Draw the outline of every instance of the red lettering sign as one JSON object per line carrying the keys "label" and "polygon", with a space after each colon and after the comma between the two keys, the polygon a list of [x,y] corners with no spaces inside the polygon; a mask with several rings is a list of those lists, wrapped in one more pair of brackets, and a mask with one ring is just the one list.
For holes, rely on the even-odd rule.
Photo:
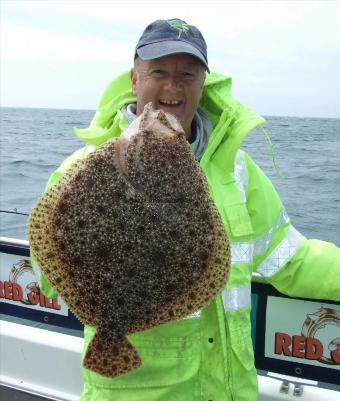
{"label": "red lettering sign", "polygon": [[54,298],[52,304],[53,309],[57,310],[61,310],[61,307],[58,302],[58,298]]}
{"label": "red lettering sign", "polygon": [[61,307],[58,301],[58,298],[51,299],[44,296],[42,292],[38,291],[32,291],[27,294],[27,301],[23,299],[24,294],[21,286],[15,282],[6,281],[4,282],[0,281],[0,298],[3,298],[14,301],[21,301],[27,304],[35,305],[39,305],[48,309],[61,310]]}
{"label": "red lettering sign", "polygon": [[14,282],[12,284],[12,288],[13,298],[11,298],[15,301],[20,301],[23,297],[23,292],[21,286]]}
{"label": "red lettering sign", "polygon": [[4,283],[4,290],[5,298],[11,300],[12,300],[12,284],[13,283],[5,281],[7,282]]}
{"label": "red lettering sign", "polygon": [[313,338],[307,338],[306,349],[306,353],[305,355],[306,359],[313,360],[317,360],[321,358],[323,354],[323,346],[321,342],[317,339]]}
{"label": "red lettering sign", "polygon": [[28,293],[28,298],[29,302],[33,305],[37,305],[39,302],[39,293],[35,292],[36,291],[31,291],[33,292]]}
{"label": "red lettering sign", "polygon": [[292,356],[291,352],[289,348],[290,347],[292,342],[291,337],[287,334],[279,332],[275,334],[275,353],[280,355],[282,354],[286,356]]}
{"label": "red lettering sign", "polygon": [[293,337],[292,356],[299,358],[303,358],[305,357],[305,353],[306,337],[302,336],[295,335]]}
{"label": "red lettering sign", "polygon": [[48,308],[53,308],[53,306],[52,302],[49,298],[45,298],[45,307]]}
{"label": "red lettering sign", "polygon": [[[285,333],[277,332],[275,335],[275,354],[288,356],[292,356],[298,358],[302,358],[310,360],[318,360],[322,363],[325,359],[323,356],[324,348],[322,343],[318,339],[310,337],[301,336],[299,335],[291,336]],[[326,359],[332,364],[331,360],[335,363],[333,364],[340,364],[340,349],[336,349],[331,352],[331,359]]]}

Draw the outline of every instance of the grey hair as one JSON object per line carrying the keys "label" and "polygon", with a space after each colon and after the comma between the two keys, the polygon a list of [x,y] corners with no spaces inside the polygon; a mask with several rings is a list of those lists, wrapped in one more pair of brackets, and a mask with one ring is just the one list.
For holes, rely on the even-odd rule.
{"label": "grey hair", "polygon": [[[139,75],[138,70],[139,64],[142,59],[138,56],[137,56],[134,61],[134,68],[133,66],[136,76],[137,76],[137,80],[139,79]],[[204,82],[206,77],[206,73],[204,65],[200,62],[201,69],[203,73],[202,76],[203,82]]]}
{"label": "grey hair", "polygon": [[137,56],[134,61],[134,69],[137,70],[138,68],[139,63],[140,59],[140,58],[141,57]]}

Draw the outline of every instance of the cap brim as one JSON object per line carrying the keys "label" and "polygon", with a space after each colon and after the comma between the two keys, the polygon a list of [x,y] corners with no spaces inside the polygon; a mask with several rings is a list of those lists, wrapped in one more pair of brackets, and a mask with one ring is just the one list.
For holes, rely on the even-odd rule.
{"label": "cap brim", "polygon": [[137,49],[136,52],[142,60],[151,60],[174,54],[187,54],[191,55],[199,60],[204,66],[207,71],[210,72],[208,65],[204,57],[201,52],[191,45],[185,42],[179,41],[165,41],[161,42],[158,42],[143,46]]}

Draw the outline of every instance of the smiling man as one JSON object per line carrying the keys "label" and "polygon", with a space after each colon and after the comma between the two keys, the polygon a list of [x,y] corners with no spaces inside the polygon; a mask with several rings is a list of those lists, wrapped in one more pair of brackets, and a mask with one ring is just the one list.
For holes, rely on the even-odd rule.
{"label": "smiling man", "polygon": [[[258,400],[257,379],[252,347],[250,321],[252,272],[257,271],[281,292],[299,297],[340,300],[340,250],[332,244],[303,237],[292,225],[277,193],[264,173],[240,147],[242,141],[252,129],[263,123],[264,119],[232,97],[230,93],[232,79],[209,71],[206,44],[200,30],[178,19],[154,21],[145,29],[135,49],[134,68],[113,80],[104,92],[98,109],[89,128],[74,131],[87,145],[66,159],[49,180],[48,187],[54,185],[75,160],[81,159],[113,137],[119,136],[142,111],[146,103],[152,102],[154,107],[173,113],[182,124],[191,147],[207,178],[211,195],[220,213],[232,246],[232,264],[227,288],[205,308],[183,319],[132,335],[130,339],[139,352],[143,362],[141,368],[116,378],[108,378],[84,369],[84,390],[81,401],[252,401]],[[55,291],[42,275],[40,287],[47,296],[55,297]],[[85,326],[85,351],[95,332],[94,328]]]}
{"label": "smiling man", "polygon": [[175,115],[179,120],[194,151],[198,157],[202,154],[212,130],[211,124],[208,116],[199,106],[203,91],[205,79],[205,71],[209,71],[207,56],[207,46],[201,33],[195,26],[191,26],[178,19],[164,21],[159,19],[147,27],[136,45],[134,67],[131,71],[132,92],[136,97],[137,102],[124,108],[126,117],[130,120],[141,114],[146,104],[151,101],[155,109],[162,109]]}
{"label": "smiling man", "polygon": [[191,125],[202,95],[205,76],[205,71],[201,62],[197,59],[188,55],[170,55],[154,60],[145,60],[137,58],[135,62],[135,67],[131,72],[131,79],[133,92],[137,99],[136,115],[141,114],[146,104],[151,101],[155,109],[162,109],[175,115],[180,122],[189,139],[191,135]]}

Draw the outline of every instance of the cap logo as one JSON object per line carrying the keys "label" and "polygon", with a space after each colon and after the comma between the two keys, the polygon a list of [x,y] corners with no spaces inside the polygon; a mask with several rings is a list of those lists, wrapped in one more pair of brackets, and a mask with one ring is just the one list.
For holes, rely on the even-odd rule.
{"label": "cap logo", "polygon": [[189,27],[188,24],[185,23],[185,21],[178,19],[169,19],[171,20],[167,20],[167,22],[171,27],[172,28],[178,31],[178,40],[183,32],[184,33],[185,33],[189,31]]}

